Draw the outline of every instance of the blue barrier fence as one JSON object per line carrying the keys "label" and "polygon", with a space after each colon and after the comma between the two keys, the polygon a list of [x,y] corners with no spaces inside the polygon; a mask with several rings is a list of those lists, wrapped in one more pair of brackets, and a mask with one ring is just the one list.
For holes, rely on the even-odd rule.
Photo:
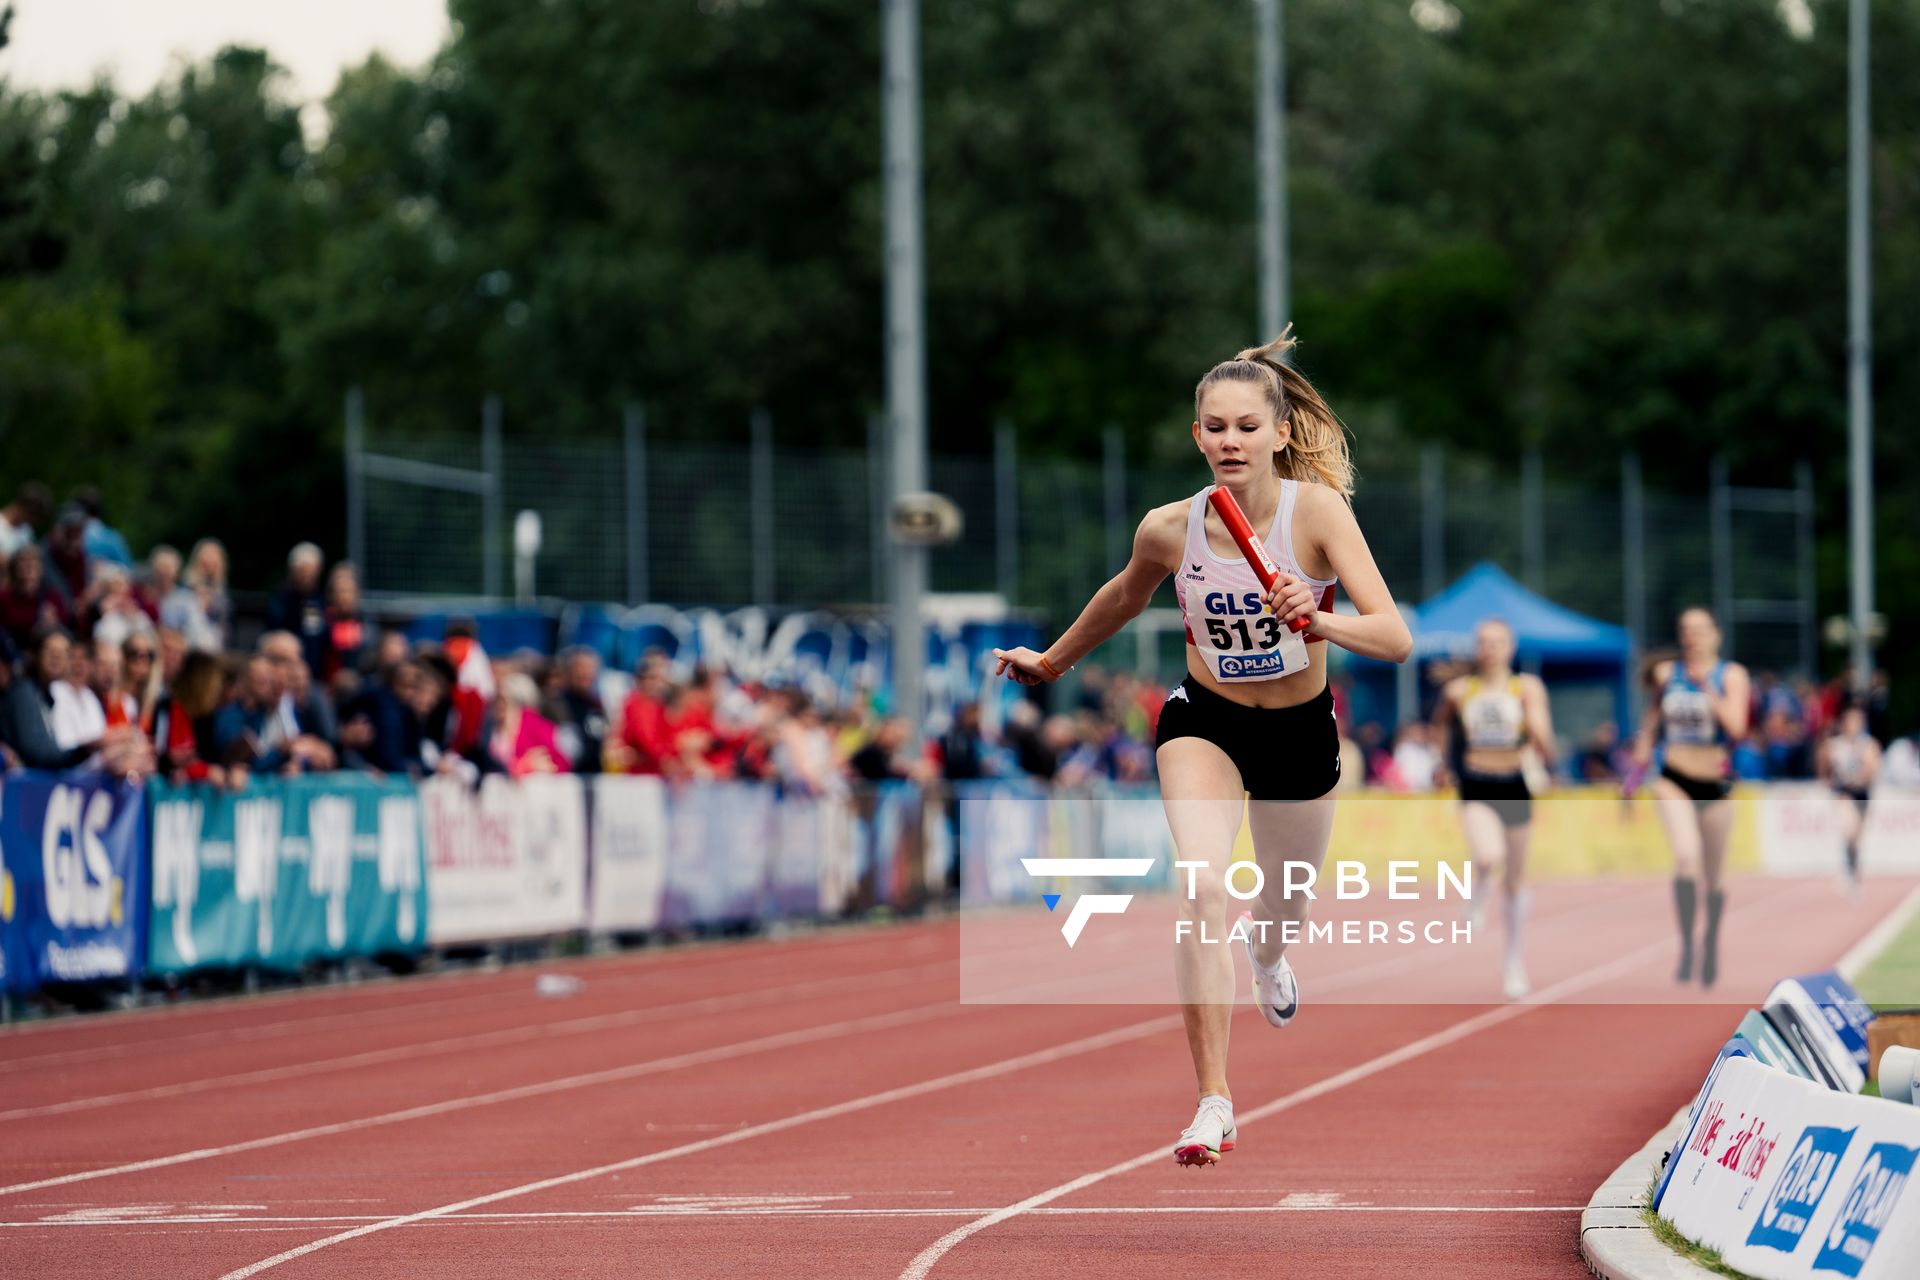
{"label": "blue barrier fence", "polygon": [[137,977],[145,962],[147,886],[147,812],[140,789],[93,776],[20,775],[8,779],[0,793],[0,948],[7,991],[25,992],[53,982],[119,981]]}
{"label": "blue barrier fence", "polygon": [[417,785],[348,774],[257,781],[238,793],[154,783],[143,789],[97,776],[19,773],[0,778],[0,963],[5,992],[23,994],[66,982],[127,984],[204,969],[298,970],[316,962],[417,953],[432,947],[585,931],[607,933],[830,916],[873,905],[908,907],[945,890],[953,848],[945,809],[910,784],[886,784],[849,796],[803,797],[760,784],[722,783],[669,788],[657,778],[490,780],[477,791],[443,778]]}

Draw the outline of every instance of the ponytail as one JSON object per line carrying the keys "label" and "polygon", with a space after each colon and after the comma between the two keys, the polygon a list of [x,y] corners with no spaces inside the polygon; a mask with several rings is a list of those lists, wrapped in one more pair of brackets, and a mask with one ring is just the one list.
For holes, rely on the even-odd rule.
{"label": "ponytail", "polygon": [[1276,417],[1291,419],[1291,435],[1287,446],[1275,455],[1275,471],[1284,478],[1325,485],[1352,501],[1354,474],[1346,429],[1307,378],[1288,363],[1285,356],[1297,343],[1290,324],[1277,338],[1259,347],[1247,349],[1211,369],[1196,386],[1196,417],[1204,390],[1219,381],[1250,381],[1262,384]]}

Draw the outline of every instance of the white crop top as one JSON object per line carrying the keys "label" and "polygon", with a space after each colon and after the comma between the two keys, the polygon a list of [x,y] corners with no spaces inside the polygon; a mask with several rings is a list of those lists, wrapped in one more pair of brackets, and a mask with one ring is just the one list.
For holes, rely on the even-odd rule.
{"label": "white crop top", "polygon": [[1508,749],[1520,747],[1525,739],[1525,719],[1519,676],[1510,676],[1503,684],[1491,685],[1474,676],[1469,678],[1466,695],[1460,704],[1459,715],[1467,747],[1484,749]]}
{"label": "white crop top", "polygon": [[[1282,678],[1308,666],[1307,643],[1322,641],[1319,637],[1292,632],[1263,606],[1264,592],[1253,569],[1243,557],[1224,558],[1212,550],[1206,537],[1205,518],[1210,485],[1191,500],[1183,561],[1175,577],[1176,594],[1185,619],[1187,641],[1195,647],[1211,675],[1220,683],[1244,683]],[[1303,572],[1293,551],[1292,528],[1298,484],[1285,478],[1273,524],[1262,540],[1276,566],[1316,589],[1319,609],[1330,608],[1336,579],[1316,579]]]}

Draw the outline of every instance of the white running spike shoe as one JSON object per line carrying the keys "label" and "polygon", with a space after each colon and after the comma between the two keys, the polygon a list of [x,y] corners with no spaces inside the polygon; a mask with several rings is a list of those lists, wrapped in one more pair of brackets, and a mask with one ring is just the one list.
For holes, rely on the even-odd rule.
{"label": "white running spike shoe", "polygon": [[1507,958],[1504,970],[1503,991],[1506,998],[1511,1001],[1519,1001],[1528,996],[1532,990],[1525,966],[1517,956]]}
{"label": "white running spike shoe", "polygon": [[1277,1028],[1284,1028],[1297,1013],[1299,998],[1298,983],[1284,954],[1274,969],[1266,970],[1255,957],[1251,936],[1243,940],[1252,971],[1254,1002],[1268,1023]]}
{"label": "white running spike shoe", "polygon": [[1174,1158],[1177,1165],[1186,1166],[1209,1165],[1218,1162],[1221,1154],[1234,1149],[1236,1132],[1231,1101],[1218,1095],[1206,1095],[1200,1101],[1194,1120],[1180,1136],[1174,1148]]}

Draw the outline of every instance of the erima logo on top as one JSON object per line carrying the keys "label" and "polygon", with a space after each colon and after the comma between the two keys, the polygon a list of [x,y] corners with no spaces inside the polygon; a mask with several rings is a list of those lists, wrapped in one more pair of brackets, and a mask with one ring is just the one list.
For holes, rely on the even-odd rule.
{"label": "erima logo on top", "polygon": [[[1022,858],[1021,863],[1029,874],[1036,877],[1056,877],[1079,876],[1140,878],[1149,875],[1156,860],[1149,858]],[[1132,895],[1086,894],[1075,901],[1061,930],[1070,948],[1074,946],[1092,914],[1118,914],[1124,912],[1132,900]],[[1058,902],[1058,895],[1046,895],[1050,912]]]}

